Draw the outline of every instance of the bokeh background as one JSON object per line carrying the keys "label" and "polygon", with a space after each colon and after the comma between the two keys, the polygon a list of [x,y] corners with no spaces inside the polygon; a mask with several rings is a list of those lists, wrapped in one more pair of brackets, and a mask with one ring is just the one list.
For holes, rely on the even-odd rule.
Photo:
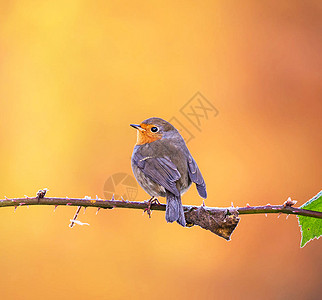
{"label": "bokeh background", "polygon": [[[151,116],[180,119],[194,136],[188,145],[206,180],[209,195],[206,204],[212,206],[279,204],[290,196],[301,205],[321,190],[322,113],[322,1],[151,1],[23,1],[1,1],[0,16],[0,163],[1,169],[0,198],[33,196],[39,188],[47,187],[51,196],[85,197],[104,197],[104,184],[113,174],[121,172],[131,175],[130,158],[137,135],[128,123],[137,123]],[[40,207],[4,208],[0,209],[0,279],[1,299],[319,299],[322,291],[321,240],[315,240],[300,250],[300,235],[297,218],[273,215],[244,216],[229,242],[199,228],[184,229],[175,224],[166,224],[163,212],[155,212],[150,220],[141,211],[121,209],[95,211],[90,208],[78,218],[91,226],[67,227],[76,207],[58,207],[54,214],[52,207]],[[185,119],[180,110],[198,90],[212,103],[219,113],[203,119],[200,132]],[[182,198],[185,204],[202,204],[194,187]],[[136,200],[145,200],[149,196],[139,188]]]}

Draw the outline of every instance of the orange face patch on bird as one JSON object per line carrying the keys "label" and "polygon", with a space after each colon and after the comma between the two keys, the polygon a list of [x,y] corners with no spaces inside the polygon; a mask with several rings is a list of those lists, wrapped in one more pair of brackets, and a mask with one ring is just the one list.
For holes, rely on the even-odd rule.
{"label": "orange face patch on bird", "polygon": [[181,195],[186,192],[193,182],[196,186],[198,192],[201,197],[207,198],[206,185],[197,164],[191,155],[182,137],[176,128],[166,121],[159,118],[149,118],[139,125],[129,124],[133,127],[138,130],[137,137],[137,142],[134,148],[131,161],[133,172],[138,182],[145,191],[152,197],[166,197],[167,204],[166,207],[166,218],[167,222],[172,222],[176,221],[181,225],[185,227],[186,223],[181,199]]}
{"label": "orange face patch on bird", "polygon": [[137,145],[140,145],[153,142],[162,138],[162,135],[160,131],[159,127],[153,124],[149,124],[141,123],[140,125],[132,124],[129,125],[138,130],[137,135]]}

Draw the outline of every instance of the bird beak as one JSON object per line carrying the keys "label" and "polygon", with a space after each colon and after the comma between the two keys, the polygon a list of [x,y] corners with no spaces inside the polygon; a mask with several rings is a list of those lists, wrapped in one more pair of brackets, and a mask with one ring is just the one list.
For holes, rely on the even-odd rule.
{"label": "bird beak", "polygon": [[145,129],[144,129],[139,125],[134,124],[130,124],[130,126],[136,129],[141,131],[145,131]]}

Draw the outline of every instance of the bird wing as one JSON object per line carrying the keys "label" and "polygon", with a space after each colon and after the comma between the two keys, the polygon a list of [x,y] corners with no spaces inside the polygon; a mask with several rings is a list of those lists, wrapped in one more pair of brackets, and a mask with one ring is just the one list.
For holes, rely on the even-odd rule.
{"label": "bird wing", "polygon": [[176,166],[172,163],[170,159],[161,157],[144,157],[137,153],[134,156],[134,163],[140,168],[142,172],[152,180],[158,184],[162,186],[167,190],[172,193],[176,196],[180,196],[180,193],[176,186],[176,182],[181,176]]}
{"label": "bird wing", "polygon": [[202,175],[200,171],[196,162],[190,154],[188,157],[188,168],[189,176],[192,182],[194,182],[196,185],[199,195],[204,198],[207,198],[206,185]]}

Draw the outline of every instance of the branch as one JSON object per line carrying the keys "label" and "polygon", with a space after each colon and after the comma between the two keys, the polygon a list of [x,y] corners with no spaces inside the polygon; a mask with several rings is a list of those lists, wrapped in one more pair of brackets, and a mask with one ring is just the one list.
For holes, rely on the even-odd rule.
{"label": "branch", "polygon": [[315,218],[322,219],[322,212],[315,211],[298,208],[289,206],[279,205],[268,205],[264,206],[244,207],[237,209],[240,215],[241,214],[255,214],[280,213],[298,215],[300,215]]}
{"label": "branch", "polygon": [[[228,240],[236,227],[240,219],[237,215],[242,214],[279,213],[300,215],[305,216],[322,219],[322,212],[307,210],[293,207],[294,201],[288,200],[282,205],[250,206],[238,208],[232,207],[222,208],[202,206],[194,206],[184,205],[185,216],[188,227],[197,225],[214,233]],[[0,207],[16,207],[34,205],[52,205],[56,207],[61,205],[74,206],[79,206],[73,221],[75,221],[81,207],[93,207],[99,209],[127,208],[134,209],[141,209],[146,211],[148,207],[148,202],[117,200],[113,198],[111,200],[91,199],[89,197],[81,198],[68,198],[44,197],[47,191],[41,190],[37,193],[37,197],[33,197],[6,199],[0,200]],[[152,204],[150,209],[162,211],[166,210],[166,204]]]}

